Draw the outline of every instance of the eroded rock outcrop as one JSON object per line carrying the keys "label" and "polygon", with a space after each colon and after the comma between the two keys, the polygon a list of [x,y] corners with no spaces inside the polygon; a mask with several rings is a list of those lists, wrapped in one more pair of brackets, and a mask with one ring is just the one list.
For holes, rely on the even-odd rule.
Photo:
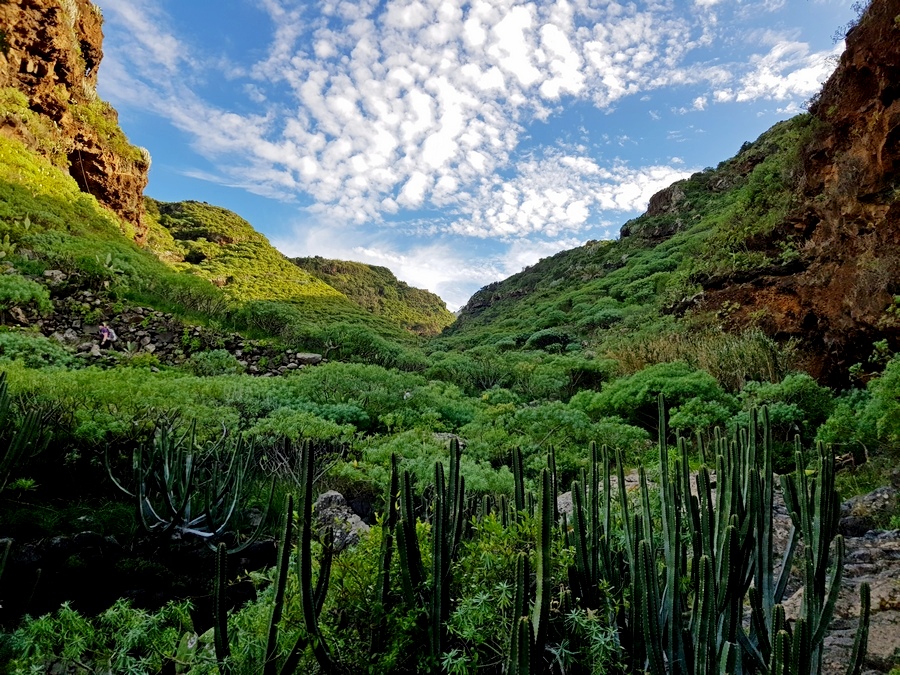
{"label": "eroded rock outcrop", "polygon": [[[98,98],[96,91],[97,71],[102,59],[102,16],[98,7],[88,0],[20,0],[12,3],[0,3],[0,87],[5,92],[0,110],[0,132],[20,140],[70,173],[80,187],[133,226],[136,239],[140,242],[144,236],[142,194],[148,179],[149,153],[129,143],[119,127],[116,110]],[[16,105],[13,90],[25,95],[23,105]]]}
{"label": "eroded rock outcrop", "polygon": [[770,335],[800,338],[813,348],[811,362],[805,364],[810,373],[831,384],[840,384],[850,365],[868,358],[873,341],[886,338],[896,347],[900,341],[900,316],[893,298],[900,293],[900,142],[900,6],[899,0],[875,0],[846,38],[846,48],[839,65],[810,110],[817,124],[814,136],[804,151],[797,207],[773,236],[773,246],[782,242],[797,251],[802,272],[787,275],[764,272],[748,280],[707,289],[705,307],[712,310],[726,305],[732,309],[730,320],[736,326],[756,320]]}

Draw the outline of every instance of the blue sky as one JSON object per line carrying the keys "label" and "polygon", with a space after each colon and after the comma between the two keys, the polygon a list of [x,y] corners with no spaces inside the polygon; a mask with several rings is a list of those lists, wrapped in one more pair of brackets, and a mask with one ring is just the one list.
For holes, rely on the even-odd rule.
{"label": "blue sky", "polygon": [[317,255],[386,265],[407,283],[435,291],[455,310],[481,286],[514,273],[545,256],[590,240],[616,237],[622,223],[644,211],[650,195],[674,181],[727,158],[778,120],[797,114],[832,71],[844,46],[831,37],[855,15],[845,0],[667,0],[625,4],[595,0],[525,3],[502,0],[295,1],[291,0],[95,0],[104,13],[105,55],[99,74],[100,93],[118,109],[122,127],[134,143],[147,147],[153,158],[148,195],[166,201],[193,199],[227,207],[244,216],[288,256]]}

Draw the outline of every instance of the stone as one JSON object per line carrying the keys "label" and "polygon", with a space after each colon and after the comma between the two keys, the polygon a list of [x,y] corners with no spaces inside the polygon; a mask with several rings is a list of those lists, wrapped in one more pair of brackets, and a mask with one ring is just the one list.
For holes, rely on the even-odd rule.
{"label": "stone", "polygon": [[316,365],[322,362],[323,358],[322,355],[313,353],[299,353],[299,352],[294,355],[294,359],[298,364],[305,365]]}
{"label": "stone", "polygon": [[313,508],[313,519],[314,525],[321,535],[329,527],[333,528],[334,534],[334,549],[337,554],[346,548],[358,544],[361,536],[369,531],[369,527],[350,507],[342,494],[333,490],[321,494],[316,501]]}
{"label": "stone", "polygon": [[29,322],[28,318],[22,309],[14,306],[9,309],[8,312],[11,318],[17,323],[23,325],[28,325]]}
{"label": "stone", "polygon": [[43,273],[43,277],[46,278],[51,286],[55,286],[60,284],[64,282],[67,278],[66,274],[60,270],[53,269],[51,270],[45,270]]}
{"label": "stone", "polygon": [[868,494],[854,497],[842,503],[841,508],[841,533],[850,536],[863,536],[868,529],[873,529],[887,520],[900,509],[900,490],[892,486],[885,486],[875,490]]}
{"label": "stone", "polygon": [[99,357],[102,355],[100,347],[98,344],[93,344],[90,349],[90,355],[95,357]]}

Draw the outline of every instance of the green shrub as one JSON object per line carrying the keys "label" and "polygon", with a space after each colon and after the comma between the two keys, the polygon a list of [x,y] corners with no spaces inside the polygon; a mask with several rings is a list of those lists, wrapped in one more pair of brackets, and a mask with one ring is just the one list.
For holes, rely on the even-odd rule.
{"label": "green shrub", "polygon": [[0,360],[9,361],[19,360],[29,368],[41,368],[51,366],[70,366],[74,359],[57,341],[36,334],[18,331],[0,330]]}
{"label": "green shrub", "polygon": [[892,448],[900,447],[900,355],[896,355],[888,362],[882,375],[869,383],[868,388],[871,394],[871,400],[864,413],[865,417],[873,421],[880,442]]}
{"label": "green shrub", "polygon": [[566,345],[576,340],[576,337],[566,331],[559,328],[554,327],[539,330],[531,334],[526,341],[524,347],[525,349],[536,350],[542,349],[546,351],[563,351]]}
{"label": "green shrub", "polygon": [[858,461],[864,460],[868,454],[878,450],[894,453],[900,450],[900,354],[888,360],[882,375],[870,380],[866,390],[852,390],[844,393],[836,399],[831,414],[818,430],[816,439],[833,445],[838,453],[851,452]]}
{"label": "green shrub", "polygon": [[[723,390],[715,378],[705,371],[697,370],[682,362],[672,362],[650,366],[634,374],[611,382],[601,392],[583,391],[572,397],[571,405],[584,411],[593,418],[618,416],[632,424],[655,430],[658,418],[657,401],[658,394],[663,394],[668,405],[675,409],[680,409],[692,399],[699,398],[704,402],[708,414],[713,403],[727,410],[737,410],[737,399]],[[695,403],[694,412],[700,412]],[[695,415],[693,423],[698,419]]]}
{"label": "green shrub", "polygon": [[0,274],[0,315],[15,307],[24,308],[33,308],[41,312],[48,312],[52,310],[49,294],[45,287],[18,274]]}
{"label": "green shrub", "polygon": [[207,377],[211,376],[240,374],[244,372],[244,365],[240,363],[236,357],[226,350],[222,349],[193,353],[184,363],[182,367],[193,375]]}
{"label": "green shrub", "polygon": [[131,608],[126,601],[121,600],[96,617],[85,617],[65,604],[56,613],[37,618],[26,618],[21,628],[10,636],[7,647],[12,653],[11,673],[45,672],[53,664],[84,668],[85,664],[91,664],[97,668],[119,673],[160,672],[173,660],[181,635],[192,627],[187,604],[170,604],[155,613]]}
{"label": "green shrub", "polygon": [[282,408],[273,412],[250,427],[247,432],[248,438],[255,440],[260,447],[274,446],[282,440],[287,439],[294,443],[304,440],[351,442],[357,429],[349,424],[341,425],[308,412]]}
{"label": "green shrub", "polygon": [[787,376],[780,382],[749,382],[742,391],[740,397],[745,413],[738,415],[732,423],[733,427],[746,426],[749,421],[749,410],[754,407],[769,406],[773,437],[777,440],[792,444],[795,435],[799,435],[804,446],[811,444],[819,426],[824,423],[834,408],[833,394],[828,388],[820,385],[807,373],[795,373]]}

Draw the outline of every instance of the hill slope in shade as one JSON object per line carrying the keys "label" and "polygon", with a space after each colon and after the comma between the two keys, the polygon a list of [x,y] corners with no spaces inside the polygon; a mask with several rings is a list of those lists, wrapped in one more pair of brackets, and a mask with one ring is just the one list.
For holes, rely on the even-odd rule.
{"label": "hill slope in shade", "polygon": [[293,263],[341,292],[366,310],[400,325],[407,330],[422,335],[435,335],[454,321],[454,315],[448,311],[443,300],[429,291],[412,287],[398,279],[388,268],[355,262],[326,259],[318,256],[292,259]]}
{"label": "hill slope in shade", "polygon": [[[441,338],[451,345],[466,346],[489,343],[527,345],[532,336],[544,343],[549,339],[535,334],[555,330],[560,348],[580,342],[600,350],[644,338],[667,341],[673,332],[688,330],[721,330],[721,317],[696,311],[704,279],[743,275],[763,266],[790,267],[790,261],[780,250],[749,252],[748,243],[768,234],[791,207],[799,149],[810,137],[813,120],[805,114],[774,126],[754,142],[745,144],[734,158],[676,183],[655,196],[647,213],[625,224],[619,241],[597,241],[551,256],[507,279],[488,286],[475,294],[461,311],[457,322]],[[689,321],[678,321],[687,311]]]}
{"label": "hill slope in shade", "polygon": [[652,197],[647,213],[625,224],[618,242],[595,242],[552,256],[509,278],[479,290],[461,311],[458,321],[445,332],[441,341],[462,348],[489,343],[520,347],[539,340],[564,349],[577,343],[621,356],[626,342],[631,355],[644,349],[650,362],[673,358],[672,345],[695,334],[761,332],[780,342],[800,345],[803,367],[823,381],[843,386],[851,365],[868,359],[874,342],[884,339],[891,350],[900,347],[900,204],[900,44],[896,2],[875,2],[850,34],[839,66],[808,113],[778,124],[721,164],[680,181]]}

